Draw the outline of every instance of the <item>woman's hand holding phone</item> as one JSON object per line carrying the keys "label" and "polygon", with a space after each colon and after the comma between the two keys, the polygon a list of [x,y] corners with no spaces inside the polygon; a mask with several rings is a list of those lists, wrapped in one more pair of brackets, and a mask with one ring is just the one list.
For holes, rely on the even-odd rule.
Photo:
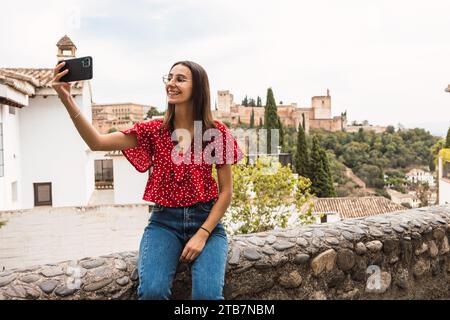
{"label": "woman's hand holding phone", "polygon": [[60,72],[61,68],[65,65],[65,62],[63,61],[56,66],[54,70],[54,77],[52,81],[52,85],[53,89],[57,92],[58,96],[61,100],[66,99],[70,97],[70,84],[66,82],[60,82],[61,77],[65,76],[69,71],[69,69],[63,70],[65,71]]}

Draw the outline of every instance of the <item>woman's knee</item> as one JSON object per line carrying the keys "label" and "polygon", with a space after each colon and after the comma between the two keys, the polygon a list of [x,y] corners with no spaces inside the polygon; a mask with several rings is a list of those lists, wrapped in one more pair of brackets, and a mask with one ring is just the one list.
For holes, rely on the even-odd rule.
{"label": "woman's knee", "polygon": [[147,284],[140,284],[138,288],[138,299],[141,300],[168,300],[170,297],[171,292],[170,291],[170,287],[166,285],[158,285],[155,283],[149,283]]}
{"label": "woman's knee", "polygon": [[192,300],[222,300],[224,299],[223,294],[223,286],[219,283],[215,284],[209,283],[205,283],[201,284],[198,284],[193,286],[192,291]]}

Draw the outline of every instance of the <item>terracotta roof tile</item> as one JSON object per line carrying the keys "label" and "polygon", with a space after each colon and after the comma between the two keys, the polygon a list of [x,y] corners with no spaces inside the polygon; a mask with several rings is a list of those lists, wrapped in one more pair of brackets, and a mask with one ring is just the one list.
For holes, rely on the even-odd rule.
{"label": "terracotta roof tile", "polygon": [[314,205],[313,213],[327,213],[331,212],[338,213],[342,219],[347,219],[370,216],[405,210],[406,208],[391,201],[384,197],[371,196],[367,197],[352,197],[330,198],[317,198],[313,199]]}
{"label": "terracotta roof tile", "polygon": [[[34,80],[33,84],[37,88],[50,88],[53,77],[53,68],[0,68],[0,73],[3,71],[7,73],[9,77],[14,77],[14,73],[18,76],[14,78],[22,78],[19,80],[24,80],[24,76],[28,78],[32,81]],[[83,88],[83,81],[77,81],[72,84],[73,87],[78,88]]]}

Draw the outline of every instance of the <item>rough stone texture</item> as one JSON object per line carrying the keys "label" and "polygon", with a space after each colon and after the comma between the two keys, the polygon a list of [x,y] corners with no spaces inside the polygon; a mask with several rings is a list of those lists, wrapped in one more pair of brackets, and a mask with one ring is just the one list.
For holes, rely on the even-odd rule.
{"label": "rough stone texture", "polygon": [[279,283],[282,287],[287,288],[295,288],[300,286],[302,282],[302,278],[298,271],[293,271],[286,275],[284,273],[279,279]]}
{"label": "rough stone texture", "polygon": [[338,251],[337,260],[337,264],[339,268],[343,271],[347,271],[353,268],[353,267],[355,263],[355,253],[351,250],[347,249],[343,249]]}
{"label": "rough stone texture", "polygon": [[61,267],[54,266],[52,267],[45,268],[41,270],[41,274],[48,278],[58,276],[64,274],[64,272]]}
{"label": "rough stone texture", "polygon": [[382,242],[378,241],[380,240],[374,240],[376,241],[371,241],[367,243],[366,244],[366,248],[370,251],[375,253],[381,250],[383,246]]}
{"label": "rough stone texture", "polygon": [[311,268],[313,272],[314,275],[318,275],[324,271],[331,271],[333,268],[335,264],[336,260],[336,252],[334,249],[330,249],[320,254],[315,258],[312,260],[311,264]]}
{"label": "rough stone texture", "polygon": [[364,290],[368,293],[385,293],[388,288],[390,287],[391,281],[391,274],[387,272],[382,272],[380,273],[376,272],[372,274],[371,274],[367,280],[366,286],[366,290]]}
{"label": "rough stone texture", "polygon": [[363,255],[367,252],[367,248],[366,247],[362,242],[359,242],[356,244],[355,251],[358,255]]}
{"label": "rough stone texture", "polygon": [[[407,210],[403,212],[341,221],[335,223],[319,224],[247,235],[237,235],[230,238],[224,293],[225,299],[450,299],[450,250],[448,240],[450,233],[450,205]],[[0,271],[0,299],[137,299],[136,292],[139,279],[136,267],[137,252],[123,252],[97,257],[91,257],[80,260],[27,268]],[[190,271],[186,264],[180,263],[173,283],[172,299],[190,299]]]}

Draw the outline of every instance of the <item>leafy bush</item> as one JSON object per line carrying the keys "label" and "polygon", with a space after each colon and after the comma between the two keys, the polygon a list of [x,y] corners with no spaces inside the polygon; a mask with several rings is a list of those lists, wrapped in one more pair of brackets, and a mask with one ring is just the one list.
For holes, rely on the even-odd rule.
{"label": "leafy bush", "polygon": [[[311,181],[304,177],[295,175],[292,171],[290,166],[283,166],[277,161],[271,161],[269,157],[259,157],[255,164],[244,163],[232,166],[233,176],[233,196],[231,205],[222,220],[226,229],[230,234],[237,233],[251,233],[271,230],[277,227],[285,228],[292,213],[288,206],[294,205],[299,213],[311,196],[310,191]],[[300,213],[292,225],[299,225],[314,222],[311,206],[304,213]]]}

